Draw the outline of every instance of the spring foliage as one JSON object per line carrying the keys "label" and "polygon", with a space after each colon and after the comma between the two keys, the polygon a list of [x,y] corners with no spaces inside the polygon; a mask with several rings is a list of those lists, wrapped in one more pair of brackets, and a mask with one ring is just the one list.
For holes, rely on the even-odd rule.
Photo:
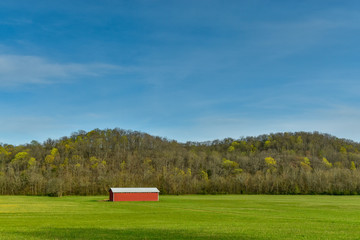
{"label": "spring foliage", "polygon": [[216,193],[295,194],[360,194],[360,172],[358,168],[360,161],[360,144],[328,135],[315,132],[281,133],[236,139],[227,139],[201,143],[195,142],[182,143],[138,132],[115,129],[95,130],[89,132],[79,131],[70,136],[55,140],[49,139],[43,143],[33,141],[29,144],[17,146],[0,144],[0,194],[22,194],[58,196],[76,194],[84,195],[105,194],[109,187],[158,187],[162,194]]}

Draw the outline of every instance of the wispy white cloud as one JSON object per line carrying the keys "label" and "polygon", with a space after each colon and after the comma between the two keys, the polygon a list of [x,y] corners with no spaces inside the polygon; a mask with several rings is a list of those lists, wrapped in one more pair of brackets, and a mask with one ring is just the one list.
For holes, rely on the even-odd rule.
{"label": "wispy white cloud", "polygon": [[30,19],[22,18],[14,18],[12,19],[0,20],[0,25],[26,25],[31,24],[34,22]]}
{"label": "wispy white cloud", "polygon": [[360,28],[358,23],[360,19],[358,11],[335,9],[325,9],[322,11],[317,11],[307,15],[287,21],[271,21],[261,22],[259,21],[246,24],[247,28],[253,33],[263,37],[253,39],[253,37],[246,47],[252,51],[255,49],[265,60],[272,61],[296,54],[305,52],[315,48],[315,47],[332,46],[337,46],[346,39],[343,38],[344,33],[356,31]]}
{"label": "wispy white cloud", "polygon": [[125,71],[125,68],[116,65],[100,63],[78,64],[80,63],[60,63],[52,62],[48,59],[36,56],[6,55],[0,55],[0,86],[15,86],[23,84],[47,84],[62,81],[68,81],[80,76],[91,76],[95,77],[112,73],[121,73]]}

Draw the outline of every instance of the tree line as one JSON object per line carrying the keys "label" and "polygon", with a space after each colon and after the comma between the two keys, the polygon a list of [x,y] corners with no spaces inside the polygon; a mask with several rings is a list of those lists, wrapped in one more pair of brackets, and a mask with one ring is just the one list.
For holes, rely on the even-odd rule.
{"label": "tree line", "polygon": [[360,194],[360,144],[352,141],[316,132],[276,133],[254,137],[230,138],[206,142],[193,142],[181,143],[140,132],[117,129],[96,129],[89,132],[81,131],[75,132],[69,137],[65,137],[55,140],[49,139],[42,143],[34,141],[28,144],[16,146],[0,143],[0,194],[48,195],[52,196],[73,195],[88,195],[107,194],[109,187],[156,187],[164,194]]}

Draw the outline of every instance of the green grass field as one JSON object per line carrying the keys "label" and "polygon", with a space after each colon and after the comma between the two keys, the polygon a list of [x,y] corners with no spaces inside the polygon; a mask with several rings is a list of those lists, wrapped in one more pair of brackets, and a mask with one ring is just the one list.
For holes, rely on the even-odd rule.
{"label": "green grass field", "polygon": [[360,196],[296,196],[262,195],[186,195],[184,196],[160,196],[160,202],[103,202],[104,196],[82,197],[77,196],[57,198],[47,197],[15,196],[0,196],[0,239],[360,239]]}

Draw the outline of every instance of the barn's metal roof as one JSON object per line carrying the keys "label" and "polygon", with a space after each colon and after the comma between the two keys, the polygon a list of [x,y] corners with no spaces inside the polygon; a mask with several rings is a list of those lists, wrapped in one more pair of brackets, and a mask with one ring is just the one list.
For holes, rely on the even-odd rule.
{"label": "barn's metal roof", "polygon": [[158,192],[156,193],[161,192],[156,188],[110,188],[110,190],[114,193],[129,193],[146,192],[146,193],[153,192]]}

